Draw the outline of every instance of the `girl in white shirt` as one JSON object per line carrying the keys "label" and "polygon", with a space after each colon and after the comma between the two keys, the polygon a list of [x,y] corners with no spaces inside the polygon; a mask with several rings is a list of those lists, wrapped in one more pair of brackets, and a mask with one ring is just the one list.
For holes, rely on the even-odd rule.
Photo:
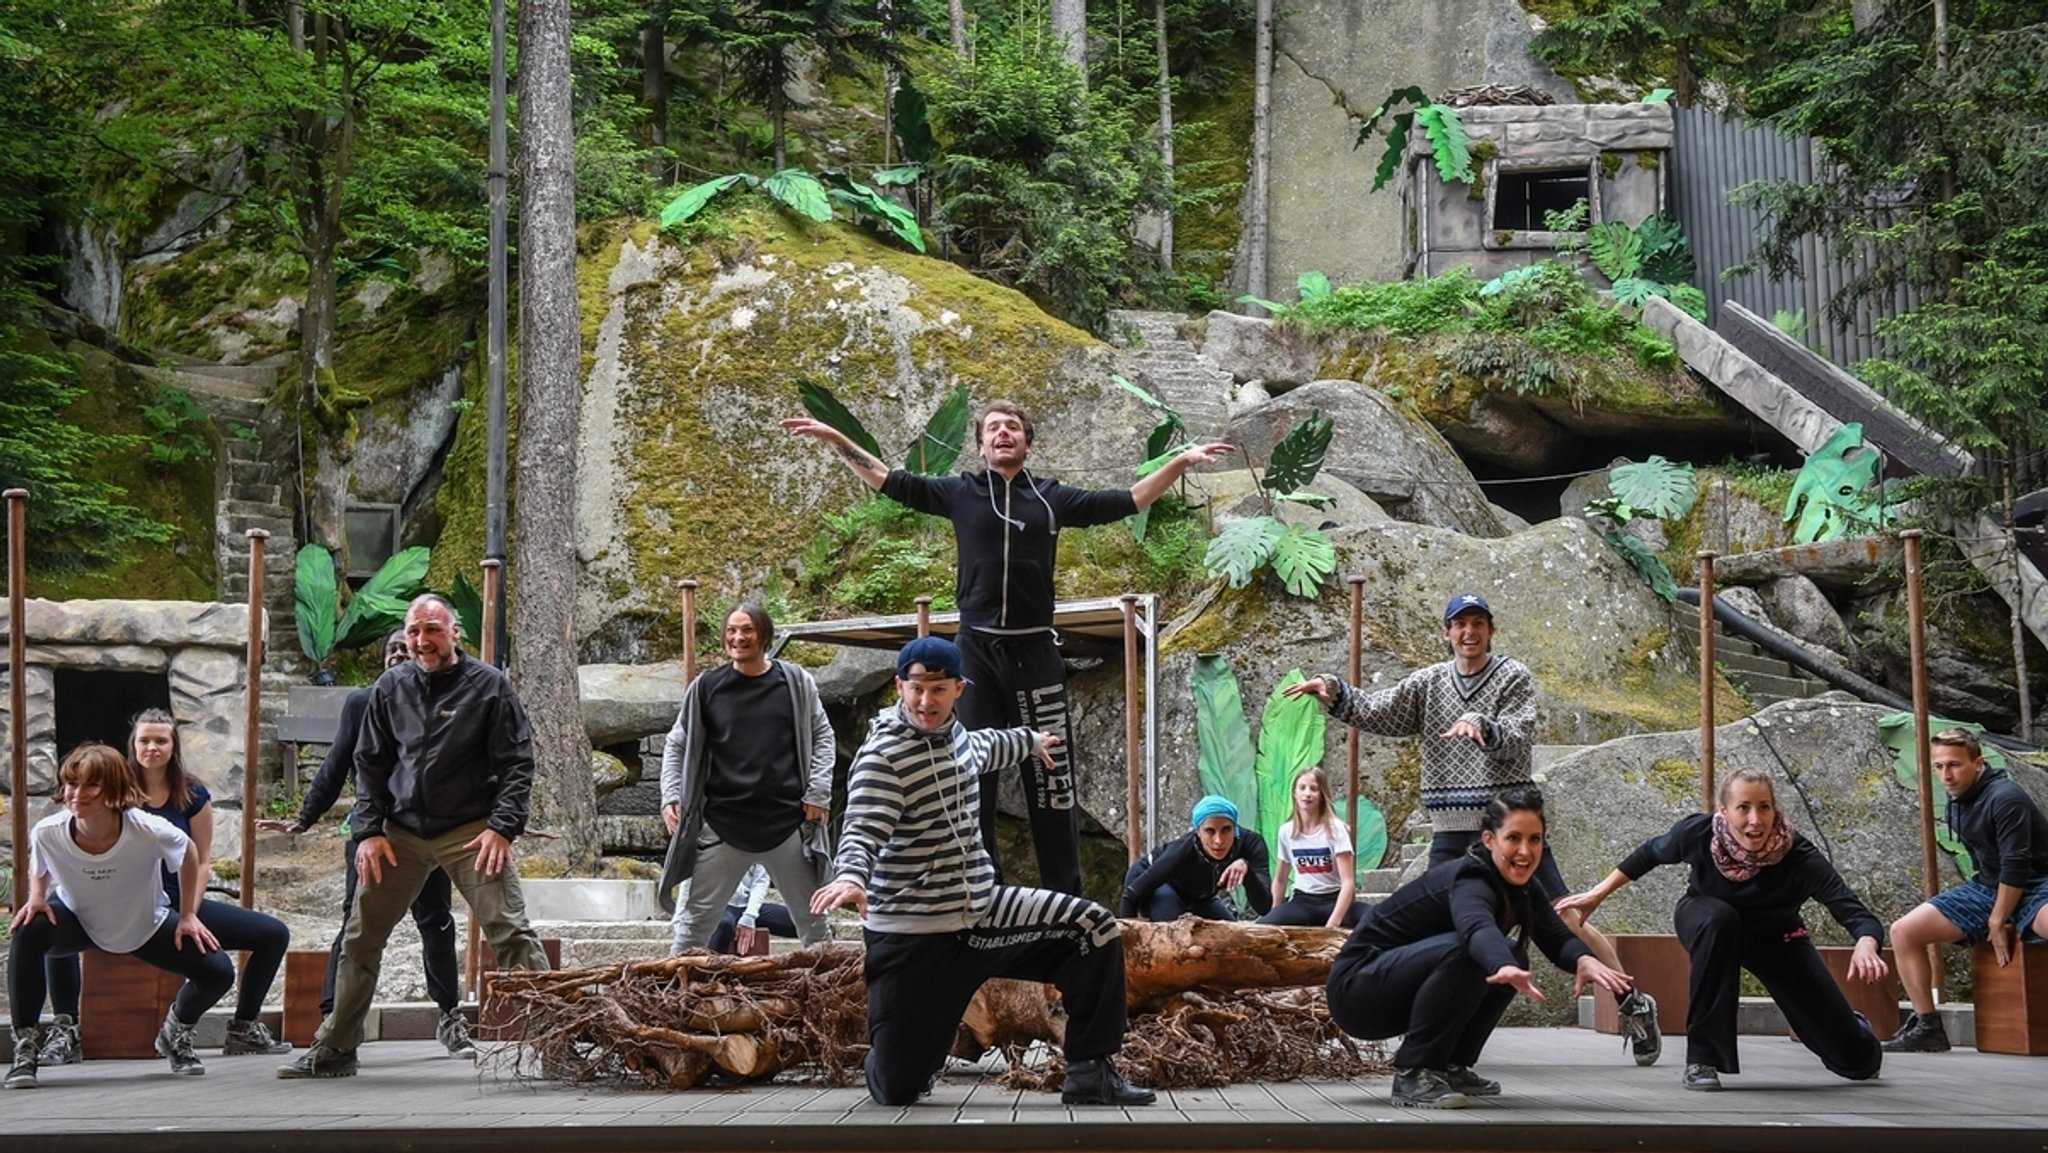
{"label": "girl in white shirt", "polygon": [[[91,948],[127,954],[187,979],[157,1036],[156,1047],[177,1074],[200,1075],[205,1069],[192,1050],[193,1025],[234,985],[234,966],[196,914],[204,883],[189,838],[166,821],[138,810],[139,791],[120,751],[91,742],[74,750],[59,767],[64,810],[37,823],[30,835],[29,895],[11,921],[8,978],[15,1056],[4,1083],[7,1088],[31,1088],[37,1085],[41,1036],[38,1026],[46,998],[45,959]],[[177,868],[181,886],[180,908],[174,912],[164,891],[161,868]]]}
{"label": "girl in white shirt", "polygon": [[[1348,828],[1336,817],[1330,803],[1328,775],[1319,767],[1312,766],[1299,770],[1292,783],[1293,810],[1291,818],[1280,826],[1278,852],[1272,877],[1274,908],[1258,920],[1263,924],[1352,928],[1364,907],[1355,905],[1355,854]],[[1295,881],[1291,897],[1286,894],[1290,871]]]}

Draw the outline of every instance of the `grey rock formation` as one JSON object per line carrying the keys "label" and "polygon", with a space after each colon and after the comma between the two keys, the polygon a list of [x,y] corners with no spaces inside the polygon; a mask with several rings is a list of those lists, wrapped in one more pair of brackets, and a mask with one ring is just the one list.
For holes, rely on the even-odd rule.
{"label": "grey rock formation", "polygon": [[1255,380],[1263,381],[1269,393],[1277,393],[1315,379],[1323,357],[1319,344],[1300,328],[1277,324],[1270,319],[1247,317],[1219,310],[1208,313],[1202,355],[1241,384]]}
{"label": "grey rock formation", "polygon": [[1766,582],[1759,590],[1772,622],[1794,636],[1810,644],[1844,655],[1853,651],[1849,632],[1834,605],[1812,580],[1799,573]]}
{"label": "grey rock formation", "polygon": [[1456,529],[1474,537],[1498,537],[1506,534],[1486,497],[1460,459],[1431,427],[1390,404],[1378,391],[1346,380],[1319,380],[1235,416],[1230,437],[1249,454],[1251,462],[1263,467],[1276,443],[1296,424],[1319,411],[1333,420],[1335,428],[1322,472],[1363,491],[1392,516],[1416,523]]}

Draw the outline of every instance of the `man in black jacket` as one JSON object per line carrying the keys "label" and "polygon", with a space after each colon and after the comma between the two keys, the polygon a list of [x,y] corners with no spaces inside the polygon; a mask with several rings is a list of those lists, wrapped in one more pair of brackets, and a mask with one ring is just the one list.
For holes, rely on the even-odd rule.
{"label": "man in black jacket", "polygon": [[1978,737],[1966,729],[1950,728],[1930,737],[1931,766],[1949,795],[1948,824],[1976,867],[1974,877],[1923,902],[1889,927],[1900,977],[1913,1006],[1913,1014],[1883,1047],[1892,1052],[1941,1052],[1951,1048],[1932,996],[1932,972],[1927,945],[1990,940],[1999,966],[2010,963],[2019,944],[2048,941],[2048,819],[2024,789],[2002,769],[1987,769]]}
{"label": "man in black jacket", "polygon": [[355,750],[357,797],[351,825],[361,840],[354,859],[361,880],[344,945],[333,1010],[301,1059],[278,1069],[285,1079],[352,1076],[388,935],[416,898],[433,868],[445,869],[479,922],[497,960],[508,968],[546,970],[549,964],[526,918],[511,843],[525,831],[533,772],[531,730],[505,674],[486,663],[462,656],[453,606],[434,593],[415,598],[407,614],[405,631],[413,661],[387,671],[373,688]]}
{"label": "man in black jacket", "polygon": [[[452,904],[452,884],[445,870],[436,866],[428,875],[410,910],[420,936],[427,991],[441,1012],[436,1037],[453,1057],[474,1057],[476,1051],[460,1008],[460,982]],[[258,820],[259,829],[298,835],[312,828],[338,800],[344,782],[352,779],[357,737],[373,691],[368,685],[350,692],[342,708],[333,743],[307,791],[295,820]],[[344,848],[344,891],[341,922],[334,937],[323,982],[320,1010],[323,1018],[332,1011],[336,978],[355,897],[357,877],[354,861],[361,837],[352,834]],[[383,666],[387,671],[412,659],[403,629],[397,629],[386,636]]]}
{"label": "man in black jacket", "polygon": [[[1080,895],[1079,818],[1071,766],[1071,729],[1063,664],[1053,626],[1056,549],[1060,529],[1111,523],[1149,507],[1191,467],[1217,461],[1233,449],[1227,443],[1191,446],[1127,489],[1083,490],[1029,474],[1025,466],[1035,438],[1030,417],[1014,403],[996,400],[981,411],[973,430],[985,472],[933,478],[891,469],[824,422],[803,418],[781,421],[788,432],[828,443],[862,483],[911,508],[950,519],[957,535],[956,598],[960,614],[959,644],[973,692],[962,697],[957,716],[968,730],[1023,726],[1060,735],[1051,766],[1027,764],[1023,782],[1042,887]],[[981,791],[982,841],[1001,879],[1002,866],[996,850],[997,789]]]}

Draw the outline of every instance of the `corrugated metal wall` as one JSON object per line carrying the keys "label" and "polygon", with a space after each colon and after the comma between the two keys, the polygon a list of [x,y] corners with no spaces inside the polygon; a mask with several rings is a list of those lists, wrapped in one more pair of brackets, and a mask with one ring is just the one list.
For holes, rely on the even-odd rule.
{"label": "corrugated metal wall", "polygon": [[1746,183],[1759,180],[1811,182],[1817,161],[1812,140],[1783,137],[1768,125],[1731,120],[1712,110],[1675,108],[1671,184],[1675,213],[1690,241],[1698,268],[1697,282],[1708,297],[1708,324],[1714,324],[1723,301],[1734,300],[1768,320],[1780,313],[1804,314],[1806,328],[1802,340],[1845,369],[1879,353],[1873,334],[1877,320],[1911,309],[1916,294],[1899,291],[1886,301],[1866,300],[1845,329],[1830,319],[1829,303],[1836,293],[1869,265],[1867,253],[1840,259],[1820,239],[1810,236],[1802,242],[1801,278],[1773,281],[1762,271],[1723,281],[1722,272],[1746,261],[1763,225],[1762,213],[1754,207],[1729,205],[1729,194]]}

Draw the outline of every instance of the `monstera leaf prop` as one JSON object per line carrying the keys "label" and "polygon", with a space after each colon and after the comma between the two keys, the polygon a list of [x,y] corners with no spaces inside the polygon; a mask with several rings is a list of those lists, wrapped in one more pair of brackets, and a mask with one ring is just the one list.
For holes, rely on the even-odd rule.
{"label": "monstera leaf prop", "polygon": [[1332,419],[1316,411],[1288,432],[1275,447],[1264,480],[1264,488],[1278,494],[1292,493],[1311,483],[1322,466],[1333,436],[1334,426]]}
{"label": "monstera leaf prop", "polygon": [[1698,492],[1695,471],[1690,464],[1672,462],[1654,453],[1644,461],[1617,466],[1610,471],[1609,486],[1612,494],[1637,515],[1646,514],[1666,520],[1683,518],[1693,507]]}
{"label": "monstera leaf prop", "polygon": [[1811,454],[1797,476],[1782,513],[1783,521],[1797,521],[1793,534],[1795,542],[1805,544],[1845,537],[1882,523],[1884,491],[1879,479],[1883,456],[1864,442],[1860,423],[1843,424],[1829,440]]}
{"label": "monstera leaf prop", "polygon": [[1192,677],[1192,690],[1196,706],[1199,778],[1203,792],[1224,797],[1238,807],[1241,819],[1254,827],[1259,804],[1254,747],[1238,683],[1226,660],[1217,653],[1197,654]]}
{"label": "monstera leaf prop", "polygon": [[1353,834],[1355,846],[1354,868],[1361,881],[1365,872],[1377,869],[1386,857],[1390,841],[1388,829],[1384,814],[1372,801],[1361,795],[1357,800],[1357,809]]}
{"label": "monstera leaf prop", "polygon": [[[1894,753],[1895,776],[1904,787],[1918,792],[1918,762],[1915,748],[1917,736],[1912,713],[1898,712],[1880,717],[1876,722],[1881,742]],[[1953,858],[1963,876],[1973,875],[1975,870],[1971,857],[1960,841],[1955,838],[1944,818],[1933,821],[1936,845]],[[1929,733],[1949,728],[1962,728],[1982,736],[1982,726],[1929,716]],[[1982,744],[1981,749],[1987,768],[2006,768],[2007,760],[2003,751],[1992,745]]]}
{"label": "monstera leaf prop", "polygon": [[1286,526],[1272,517],[1258,516],[1231,522],[1211,541],[1204,558],[1205,567],[1211,576],[1227,577],[1232,588],[1243,588],[1272,557],[1281,539],[1287,535]]}

